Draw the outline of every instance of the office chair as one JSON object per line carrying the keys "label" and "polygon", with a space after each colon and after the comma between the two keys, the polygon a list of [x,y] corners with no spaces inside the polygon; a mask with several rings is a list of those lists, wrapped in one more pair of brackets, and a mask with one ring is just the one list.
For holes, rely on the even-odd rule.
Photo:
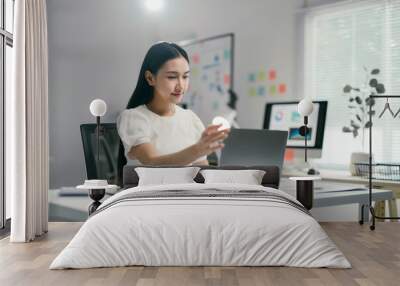
{"label": "office chair", "polygon": [[[121,168],[118,168],[119,161],[119,157],[121,154],[120,138],[115,123],[102,123],[100,127],[99,147],[100,151],[99,160],[97,164],[97,149],[96,124],[84,124],[80,125],[81,134],[84,152],[86,169],[87,175],[87,179],[106,179],[109,184],[122,185],[122,175]],[[122,154],[123,156],[123,149]]]}

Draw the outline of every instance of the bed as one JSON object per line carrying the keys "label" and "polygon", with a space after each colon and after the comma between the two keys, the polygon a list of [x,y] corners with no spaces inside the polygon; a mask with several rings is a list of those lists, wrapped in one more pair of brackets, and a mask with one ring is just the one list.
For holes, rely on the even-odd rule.
{"label": "bed", "polygon": [[[257,169],[266,171],[260,185],[205,183],[200,173],[196,177],[194,183],[142,186],[138,186],[138,176],[133,166],[125,166],[123,176],[124,190],[107,199],[83,225],[75,236],[50,265],[50,269],[113,267],[134,265],[155,266],[276,266],[350,268],[350,264],[343,254],[330,239],[318,223],[302,205],[291,196],[277,189],[279,184],[279,169],[273,166],[225,167],[219,169]],[[216,167],[201,167],[208,170]]]}

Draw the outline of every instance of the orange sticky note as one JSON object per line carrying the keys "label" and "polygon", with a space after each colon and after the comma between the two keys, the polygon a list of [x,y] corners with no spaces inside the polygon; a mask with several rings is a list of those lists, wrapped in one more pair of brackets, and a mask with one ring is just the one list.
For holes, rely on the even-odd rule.
{"label": "orange sticky note", "polygon": [[294,157],[295,153],[293,149],[287,149],[286,147],[284,155],[284,161],[290,162],[294,160]]}

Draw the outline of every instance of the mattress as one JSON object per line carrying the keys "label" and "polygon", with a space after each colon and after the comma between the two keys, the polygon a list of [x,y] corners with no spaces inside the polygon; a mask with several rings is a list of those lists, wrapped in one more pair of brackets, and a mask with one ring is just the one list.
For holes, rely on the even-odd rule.
{"label": "mattress", "polygon": [[254,185],[228,184],[205,184],[193,183],[187,184],[140,186],[125,190],[107,199],[99,208],[82,226],[75,236],[50,265],[51,269],[106,267],[114,267],[135,265],[154,266],[277,266],[351,268],[350,264],[343,254],[330,239],[318,223],[295,198],[277,189]]}

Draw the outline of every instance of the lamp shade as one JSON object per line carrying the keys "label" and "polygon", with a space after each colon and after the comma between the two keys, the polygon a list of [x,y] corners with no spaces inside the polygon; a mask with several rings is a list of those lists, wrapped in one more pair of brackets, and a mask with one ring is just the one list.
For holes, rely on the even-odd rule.
{"label": "lamp shade", "polygon": [[92,115],[96,117],[101,116],[99,117],[104,116],[107,110],[107,106],[104,100],[100,99],[96,99],[92,101],[90,105],[90,111]]}
{"label": "lamp shade", "polygon": [[312,101],[309,100],[305,98],[306,99],[301,100],[298,105],[298,112],[303,116],[307,116],[311,114],[313,110],[313,105]]}
{"label": "lamp shade", "polygon": [[212,124],[215,125],[219,125],[219,124],[223,125],[217,130],[221,130],[228,129],[230,128],[230,122],[228,120],[221,116],[217,116],[212,120]]}

